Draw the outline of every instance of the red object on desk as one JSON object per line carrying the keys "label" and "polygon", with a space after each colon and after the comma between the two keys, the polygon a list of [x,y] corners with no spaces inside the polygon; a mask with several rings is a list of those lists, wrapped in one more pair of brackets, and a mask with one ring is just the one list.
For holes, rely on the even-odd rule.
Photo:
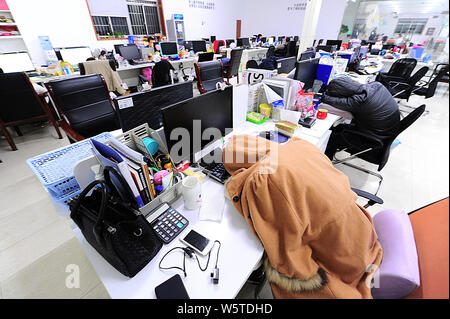
{"label": "red object on desk", "polygon": [[9,8],[6,2],[6,0],[0,0],[0,10],[9,10]]}
{"label": "red object on desk", "polygon": [[341,46],[342,50],[347,50],[349,45],[348,43],[342,43],[342,48]]}
{"label": "red object on desk", "polygon": [[328,114],[328,111],[324,109],[319,109],[317,113],[317,118],[321,120],[326,119]]}

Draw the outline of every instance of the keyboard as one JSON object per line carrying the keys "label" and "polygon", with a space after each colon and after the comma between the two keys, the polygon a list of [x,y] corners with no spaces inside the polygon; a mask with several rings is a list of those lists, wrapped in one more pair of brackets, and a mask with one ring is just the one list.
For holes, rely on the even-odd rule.
{"label": "keyboard", "polygon": [[223,164],[224,163],[207,163],[201,162],[200,165],[204,170],[204,171],[208,176],[217,181],[223,184],[224,184],[227,179],[231,176],[226,170]]}
{"label": "keyboard", "polygon": [[[147,220],[149,221],[157,236],[166,244],[170,243],[177,236],[186,228],[189,223],[187,219],[182,215],[175,210],[166,203],[165,203],[160,206],[154,210],[147,216]],[[151,218],[155,215],[158,216],[150,222]]]}
{"label": "keyboard", "polygon": [[130,60],[130,64],[133,65],[145,64],[150,63],[150,61],[140,60]]}

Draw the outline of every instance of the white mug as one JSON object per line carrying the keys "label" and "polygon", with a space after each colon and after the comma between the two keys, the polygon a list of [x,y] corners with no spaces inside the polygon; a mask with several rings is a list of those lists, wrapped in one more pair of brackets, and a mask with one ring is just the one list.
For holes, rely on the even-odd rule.
{"label": "white mug", "polygon": [[200,208],[202,200],[201,197],[201,187],[200,182],[198,178],[193,176],[188,176],[182,180],[182,194],[184,201],[184,205],[185,209],[190,210],[194,210]]}

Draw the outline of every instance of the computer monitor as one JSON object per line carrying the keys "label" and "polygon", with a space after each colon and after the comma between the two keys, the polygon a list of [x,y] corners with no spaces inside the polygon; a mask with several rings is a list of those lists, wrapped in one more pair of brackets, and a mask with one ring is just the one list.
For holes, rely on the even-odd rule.
{"label": "computer monitor", "polygon": [[213,43],[214,43],[215,40],[216,42],[216,36],[211,36],[210,38],[210,42]]}
{"label": "computer monitor", "polygon": [[186,41],[183,42],[183,46],[184,46],[186,50],[191,51],[193,47],[192,42]]}
{"label": "computer monitor", "polygon": [[160,49],[160,51],[162,56],[169,57],[178,57],[179,55],[178,46],[177,42],[161,42],[159,43],[161,51]]}
{"label": "computer monitor", "polygon": [[140,54],[137,46],[135,45],[126,45],[128,46],[123,46],[119,48],[120,54],[124,59],[129,60],[141,59],[141,55]]}
{"label": "computer monitor", "polygon": [[285,105],[285,106],[288,105],[289,101],[289,91],[291,83],[288,81],[273,79],[269,79],[271,80],[265,80],[262,82],[266,85],[282,98]]}
{"label": "computer monitor", "polygon": [[342,44],[342,40],[327,40],[326,43],[327,46],[331,46],[335,45],[339,51],[339,48],[340,50]]}
{"label": "computer monitor", "polygon": [[279,37],[278,38],[278,42],[283,41],[283,39],[286,37],[281,36]]}
{"label": "computer monitor", "polygon": [[[194,161],[194,154],[202,150],[209,144],[219,139],[232,131],[233,125],[233,89],[230,85],[223,90],[216,90],[161,109],[167,145],[172,158],[175,163],[187,160]],[[207,128],[217,128],[220,133],[215,136],[208,136],[207,140],[199,139]],[[188,131],[189,135],[188,140],[174,133],[176,140],[171,139],[171,133],[180,128]],[[200,120],[200,136],[195,136],[194,127],[194,120]]]}
{"label": "computer monitor", "polygon": [[296,61],[296,57],[290,57],[286,58],[283,58],[276,61],[278,74],[287,74],[291,72],[291,71],[295,69]]}
{"label": "computer monitor", "polygon": [[229,47],[230,47],[231,43],[234,43],[236,41],[233,39],[227,39],[226,42],[226,46]]}
{"label": "computer monitor", "polygon": [[237,41],[237,46],[240,47],[248,47],[250,46],[250,42],[249,38],[238,38]]}
{"label": "computer monitor", "polygon": [[366,59],[369,52],[369,48],[370,46],[368,45],[366,46],[361,46],[359,53],[360,60],[362,60]]}
{"label": "computer monitor", "polygon": [[261,40],[262,43],[266,43],[267,41],[267,37],[262,37]]}
{"label": "computer monitor", "polygon": [[0,67],[5,73],[16,72],[26,72],[35,71],[35,68],[27,52],[16,52],[12,53],[8,53],[0,54]]}
{"label": "computer monitor", "polygon": [[311,50],[307,50],[302,53],[301,52],[300,61],[308,60],[315,57],[315,51]]}
{"label": "computer monitor", "polygon": [[206,46],[206,41],[191,41],[192,45],[192,48],[195,53],[201,52],[205,52],[207,51]]}
{"label": "computer monitor", "polygon": [[294,39],[292,39],[296,42],[298,42],[299,38],[299,36],[294,36]]}
{"label": "computer monitor", "polygon": [[125,46],[122,44],[118,44],[114,45],[114,47],[115,53],[120,55],[120,47]]}
{"label": "computer monitor", "polygon": [[316,79],[317,75],[317,69],[320,59],[321,58],[313,58],[315,59],[303,60],[305,61],[300,61],[297,63],[296,70],[294,78],[304,84],[303,90],[307,90],[313,87],[314,81]]}
{"label": "computer monitor", "polygon": [[85,62],[88,58],[93,57],[91,51],[89,47],[69,47],[67,48],[61,48],[57,49],[61,58],[62,61],[70,63],[73,67],[78,65],[78,63]]}
{"label": "computer monitor", "polygon": [[332,53],[336,51],[337,50],[337,46],[335,45],[318,45],[317,47],[317,51],[321,50],[324,51]]}
{"label": "computer monitor", "polygon": [[[115,107],[117,111],[120,124],[123,131],[128,131],[133,129],[142,124],[147,123],[149,127],[155,130],[163,126],[161,111],[161,108],[189,99],[193,97],[193,88],[191,80],[179,83],[160,87],[146,91],[127,95],[116,98],[114,100]],[[133,103],[133,107],[122,107],[123,100],[129,101],[131,98]]]}
{"label": "computer monitor", "polygon": [[198,62],[204,62],[213,61],[214,59],[214,53],[212,52],[206,52],[204,53],[199,53],[198,58]]}

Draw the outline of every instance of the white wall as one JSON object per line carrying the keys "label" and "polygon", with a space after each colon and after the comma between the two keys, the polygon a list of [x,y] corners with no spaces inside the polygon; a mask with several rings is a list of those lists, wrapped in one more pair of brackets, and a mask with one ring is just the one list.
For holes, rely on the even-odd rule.
{"label": "white wall", "polygon": [[125,41],[115,41],[111,40],[97,41],[96,36],[85,0],[8,0],[7,2],[18,25],[34,64],[38,65],[45,64],[46,60],[38,39],[39,36],[49,36],[54,47],[79,46],[89,46],[93,50],[97,48],[105,48],[109,50],[113,49],[113,45],[117,43],[122,43]]}
{"label": "white wall", "polygon": [[164,15],[166,20],[171,19],[173,14],[183,14],[185,27],[186,37],[187,40],[192,40],[204,38],[208,38],[212,35],[217,37],[217,39],[234,39],[236,34],[236,20],[237,20],[241,10],[241,3],[247,0],[205,0],[205,2],[214,2],[215,5],[214,10],[199,8],[189,8],[189,0],[163,0]]}

